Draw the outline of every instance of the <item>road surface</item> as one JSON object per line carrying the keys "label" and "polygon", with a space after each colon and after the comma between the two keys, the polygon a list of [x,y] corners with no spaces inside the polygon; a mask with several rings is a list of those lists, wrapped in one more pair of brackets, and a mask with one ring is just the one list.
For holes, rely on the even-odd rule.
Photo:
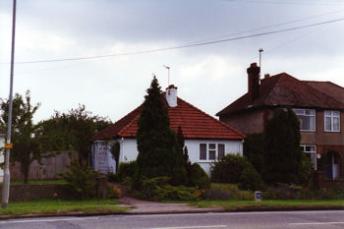
{"label": "road surface", "polygon": [[124,229],[218,229],[229,228],[238,229],[251,228],[258,229],[262,228],[267,229],[272,228],[276,229],[283,228],[301,229],[308,228],[324,228],[328,229],[337,228],[344,228],[344,211],[297,211],[295,212],[259,212],[237,213],[209,213],[187,214],[136,215],[119,215],[107,216],[85,217],[71,217],[39,218],[7,220],[0,221],[0,229],[92,229],[99,229],[104,228],[109,229],[113,228]]}

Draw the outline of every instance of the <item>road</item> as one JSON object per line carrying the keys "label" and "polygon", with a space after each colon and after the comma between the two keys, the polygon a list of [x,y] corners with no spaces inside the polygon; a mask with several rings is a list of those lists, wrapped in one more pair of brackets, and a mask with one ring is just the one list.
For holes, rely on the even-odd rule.
{"label": "road", "polygon": [[124,229],[221,229],[225,228],[242,229],[251,228],[258,229],[262,228],[267,229],[272,228],[276,229],[283,228],[301,229],[308,228],[324,228],[328,229],[335,228],[344,228],[344,211],[299,211],[295,212],[261,212],[239,213],[211,213],[189,214],[181,214],[141,215],[121,215],[107,216],[85,217],[67,217],[22,219],[8,220],[0,221],[0,229],[92,229],[97,229],[104,228],[109,229],[113,228]]}

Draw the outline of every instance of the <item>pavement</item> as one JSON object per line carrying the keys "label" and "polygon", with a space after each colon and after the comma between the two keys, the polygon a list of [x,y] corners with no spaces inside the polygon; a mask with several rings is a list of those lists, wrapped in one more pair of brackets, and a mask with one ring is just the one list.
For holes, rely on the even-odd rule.
{"label": "pavement", "polygon": [[333,229],[344,228],[344,211],[286,211],[282,212],[256,212],[216,213],[171,214],[135,215],[120,215],[104,216],[82,217],[60,217],[44,218],[16,219],[0,221],[0,229],[99,229],[103,228],[110,229],[203,229],[245,229],[249,228],[260,229],[304,229],[309,228],[320,229],[324,228],[329,229]]}
{"label": "pavement", "polygon": [[176,214],[177,213],[198,213],[217,212],[221,212],[225,210],[222,208],[200,208],[194,207],[184,203],[177,203],[155,202],[143,200],[136,199],[131,197],[124,197],[119,200],[119,201],[122,205],[129,208],[128,214],[161,214],[172,213]]}

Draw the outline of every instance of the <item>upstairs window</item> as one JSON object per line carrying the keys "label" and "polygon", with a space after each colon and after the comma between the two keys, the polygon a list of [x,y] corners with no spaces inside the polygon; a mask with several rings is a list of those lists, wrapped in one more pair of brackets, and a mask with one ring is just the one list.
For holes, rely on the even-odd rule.
{"label": "upstairs window", "polygon": [[225,154],[225,144],[208,143],[210,144],[201,143],[200,146],[200,151],[199,158],[201,161],[204,160],[212,161],[219,160],[223,158]]}
{"label": "upstairs window", "polygon": [[324,130],[327,132],[340,132],[340,112],[338,111],[325,111],[324,114]]}
{"label": "upstairs window", "polygon": [[300,131],[315,131],[316,127],[316,118],[315,114],[316,114],[315,110],[311,109],[293,109],[294,112],[298,118],[300,123]]}

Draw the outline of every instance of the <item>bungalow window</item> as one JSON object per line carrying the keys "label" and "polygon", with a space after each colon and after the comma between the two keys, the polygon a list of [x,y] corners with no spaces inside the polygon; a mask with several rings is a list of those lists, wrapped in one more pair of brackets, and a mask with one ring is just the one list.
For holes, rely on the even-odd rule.
{"label": "bungalow window", "polygon": [[315,110],[311,109],[293,109],[293,110],[298,118],[300,123],[300,130],[303,131],[315,131],[316,125]]}
{"label": "bungalow window", "polygon": [[223,158],[225,154],[225,144],[221,144],[211,143],[207,144],[203,143],[201,144],[200,145],[200,154],[199,159],[202,160],[208,160],[213,161],[218,159],[219,160]]}
{"label": "bungalow window", "polygon": [[218,160],[220,160],[224,157],[225,153],[225,145],[223,144],[218,144]]}
{"label": "bungalow window", "polygon": [[209,144],[209,160],[215,160],[216,158],[216,144]]}
{"label": "bungalow window", "polygon": [[310,160],[312,164],[312,168],[315,170],[317,170],[317,161],[316,146],[314,145],[301,145],[300,147],[301,149],[306,155]]}
{"label": "bungalow window", "polygon": [[205,144],[200,144],[200,160],[207,160],[207,154],[206,149],[207,151],[207,145]]}
{"label": "bungalow window", "polygon": [[324,128],[326,132],[340,132],[340,112],[338,111],[325,111],[324,114]]}

